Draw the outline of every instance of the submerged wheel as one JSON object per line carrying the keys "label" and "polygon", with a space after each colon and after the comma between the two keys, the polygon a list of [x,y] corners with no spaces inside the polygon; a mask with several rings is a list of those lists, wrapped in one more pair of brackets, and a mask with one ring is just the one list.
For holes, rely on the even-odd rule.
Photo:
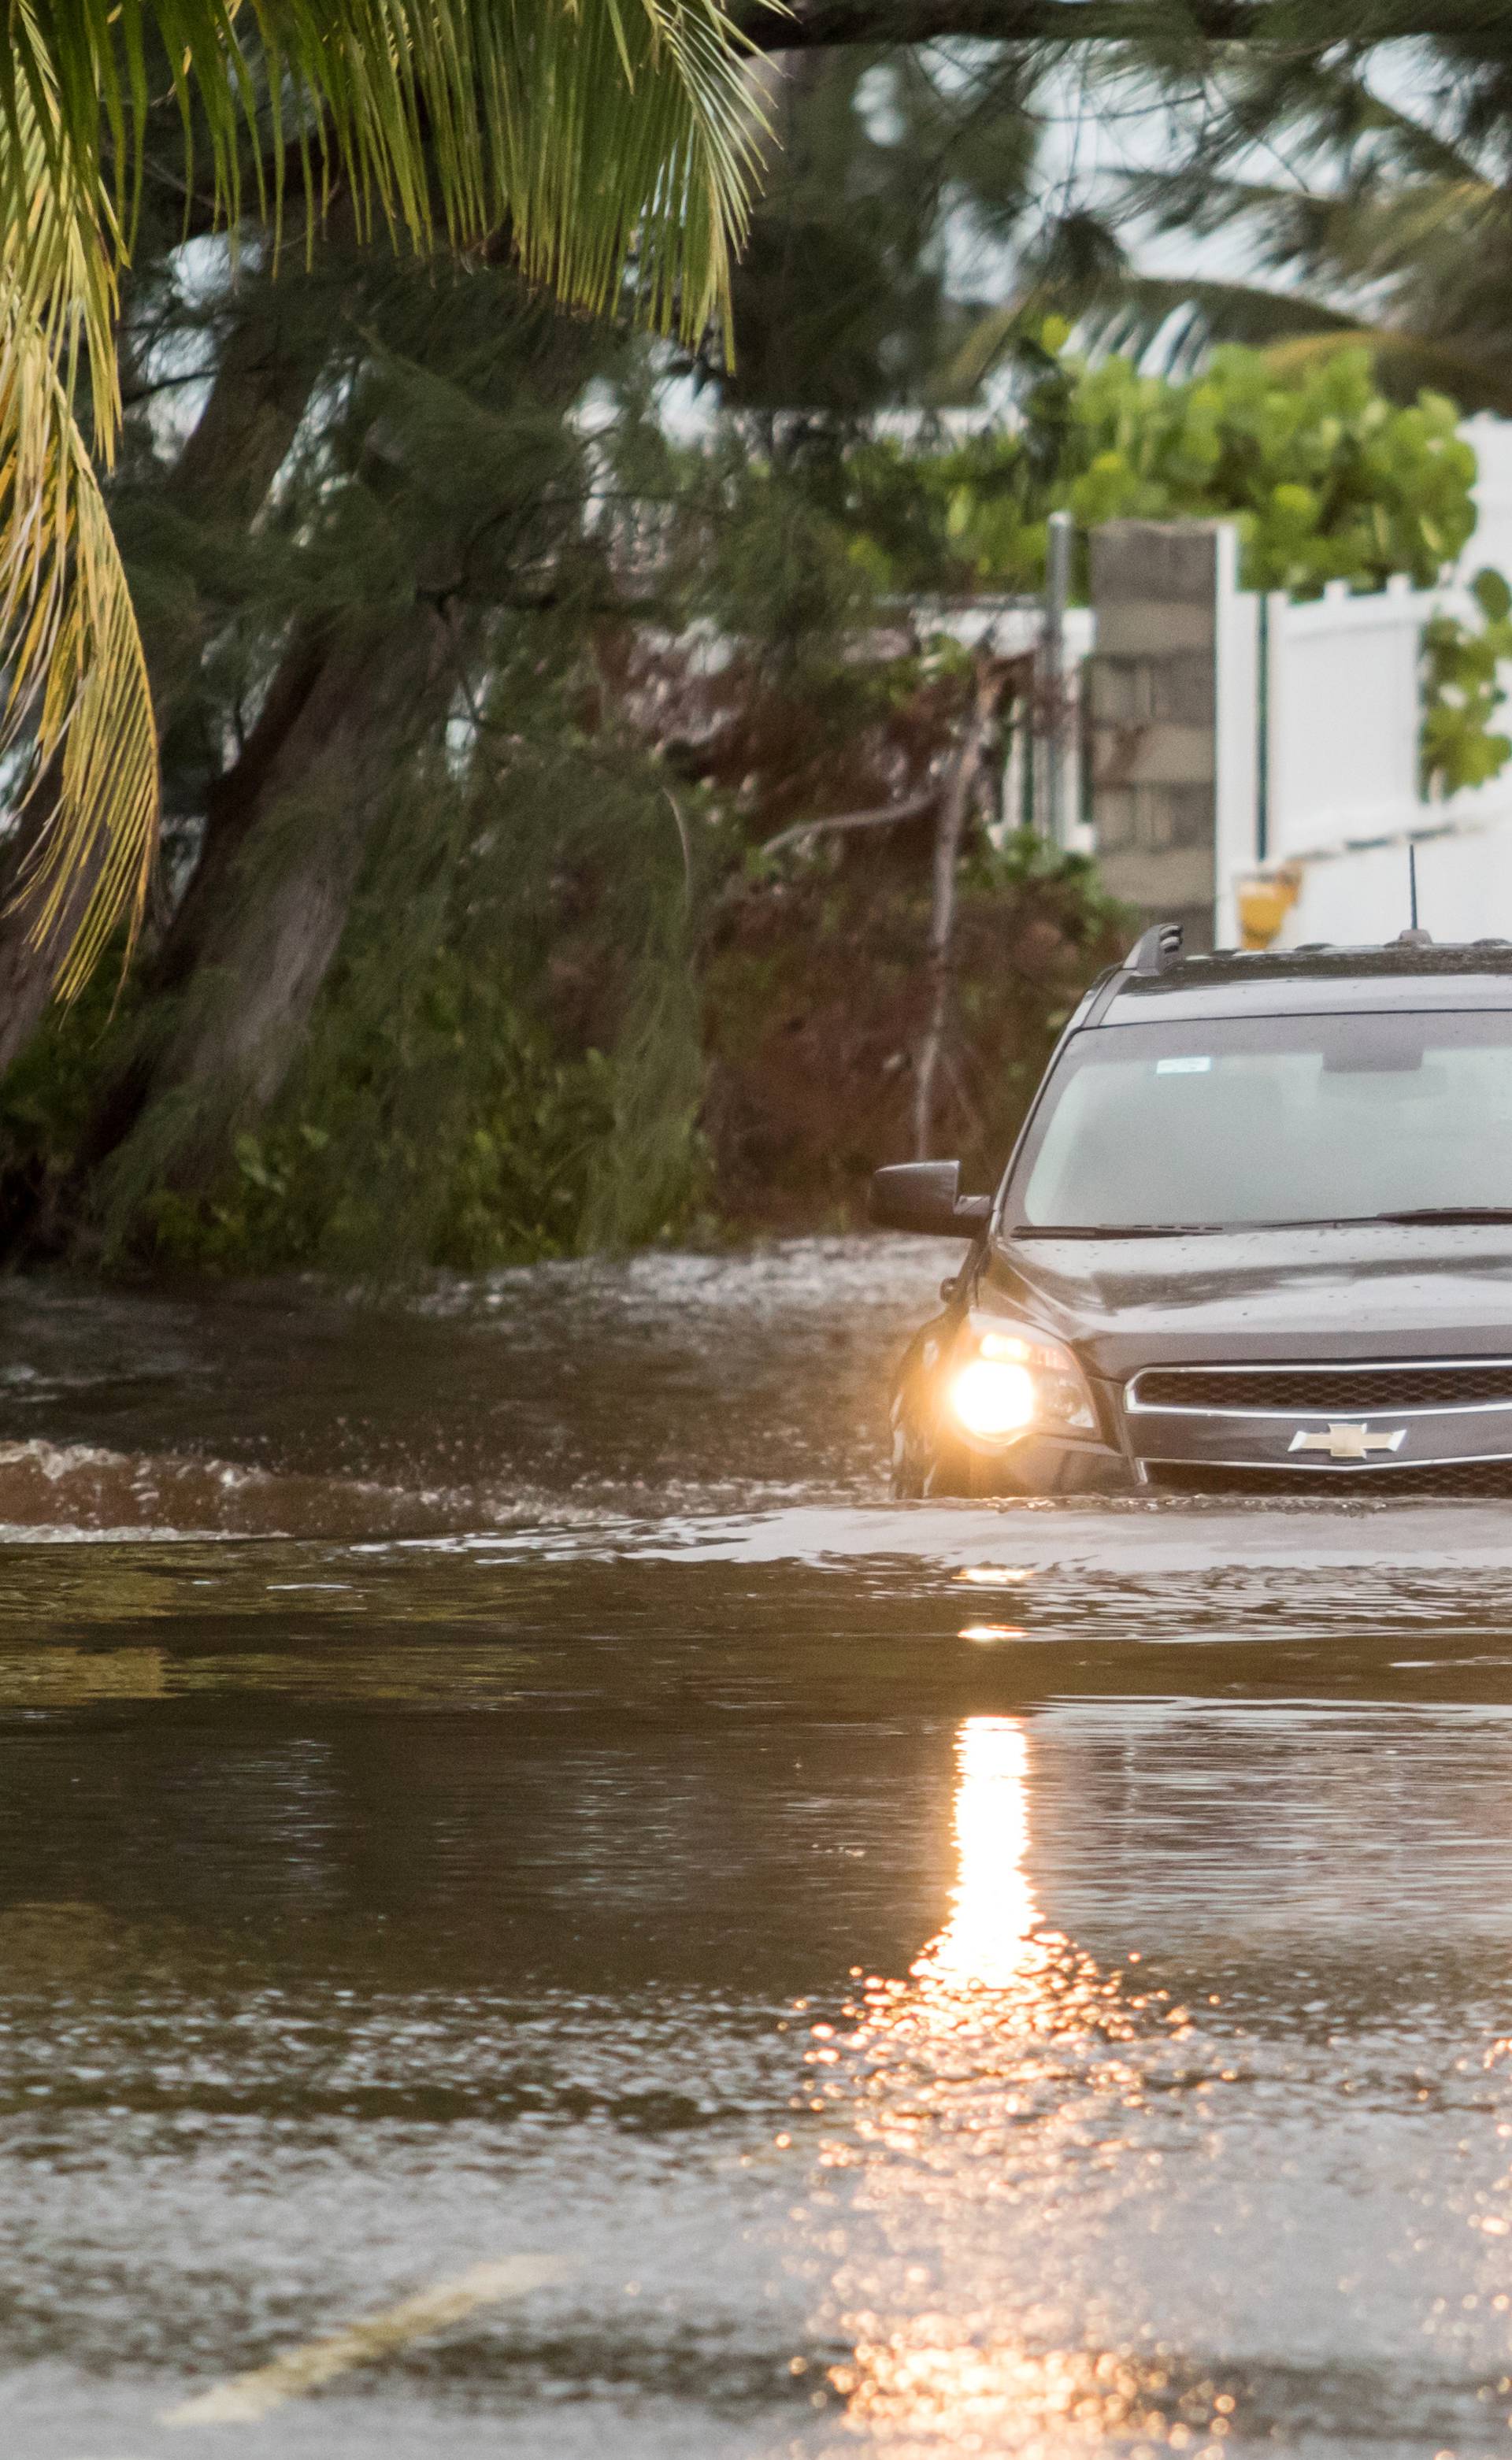
{"label": "submerged wheel", "polygon": [[891,1493],[895,1499],[921,1499],[926,1492],[926,1467],[919,1460],[903,1423],[895,1421],[893,1429],[891,1462]]}
{"label": "submerged wheel", "polygon": [[950,1444],[926,1446],[900,1414],[893,1421],[891,1462],[891,1491],[895,1500],[969,1496],[983,1491],[979,1473],[970,1453]]}

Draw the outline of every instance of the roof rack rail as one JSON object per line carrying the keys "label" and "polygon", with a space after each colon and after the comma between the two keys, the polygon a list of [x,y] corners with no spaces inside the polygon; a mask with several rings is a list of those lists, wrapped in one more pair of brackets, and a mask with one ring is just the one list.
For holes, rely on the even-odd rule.
{"label": "roof rack rail", "polygon": [[1135,974],[1152,974],[1163,972],[1180,960],[1183,940],[1183,927],[1179,922],[1153,924],[1139,939],[1124,959],[1122,971]]}

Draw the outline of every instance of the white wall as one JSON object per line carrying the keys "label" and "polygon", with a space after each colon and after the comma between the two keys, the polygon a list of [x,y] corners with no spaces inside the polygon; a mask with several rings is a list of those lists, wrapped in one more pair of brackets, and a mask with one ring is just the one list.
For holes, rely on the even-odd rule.
{"label": "white wall", "polygon": [[1495,819],[1483,827],[1461,825],[1445,834],[1403,838],[1307,866],[1302,895],[1278,944],[1285,946],[1314,940],[1347,944],[1388,940],[1410,921],[1408,842],[1416,845],[1419,923],[1441,941],[1468,941],[1483,937],[1512,938],[1512,802],[1505,802]]}
{"label": "white wall", "polygon": [[1478,453],[1479,476],[1475,491],[1478,513],[1477,527],[1462,557],[1460,570],[1467,577],[1484,564],[1494,566],[1512,578],[1512,421],[1483,414],[1464,422],[1460,432]]}

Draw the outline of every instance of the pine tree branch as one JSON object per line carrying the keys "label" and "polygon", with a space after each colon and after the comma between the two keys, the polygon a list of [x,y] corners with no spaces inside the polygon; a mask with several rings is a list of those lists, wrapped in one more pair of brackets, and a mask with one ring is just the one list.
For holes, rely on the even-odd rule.
{"label": "pine tree branch", "polygon": [[924,816],[933,808],[941,790],[937,779],[919,792],[894,804],[862,811],[829,816],[792,825],[761,843],[757,850],[764,859],[822,834],[836,834],[896,826]]}

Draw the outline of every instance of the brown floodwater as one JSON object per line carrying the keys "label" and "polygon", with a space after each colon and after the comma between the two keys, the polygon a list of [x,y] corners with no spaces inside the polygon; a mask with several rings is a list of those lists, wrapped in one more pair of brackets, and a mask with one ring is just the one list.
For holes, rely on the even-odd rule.
{"label": "brown floodwater", "polygon": [[166,1296],[0,1284],[0,2440],[7,2460],[748,2460],[1248,2453],[1470,2460],[1512,2450],[1512,1514],[1489,1505],[891,1505],[883,1477],[885,1373],[943,1269],[938,1249],[859,1239],[504,1274],[378,1305],[312,1286]]}

